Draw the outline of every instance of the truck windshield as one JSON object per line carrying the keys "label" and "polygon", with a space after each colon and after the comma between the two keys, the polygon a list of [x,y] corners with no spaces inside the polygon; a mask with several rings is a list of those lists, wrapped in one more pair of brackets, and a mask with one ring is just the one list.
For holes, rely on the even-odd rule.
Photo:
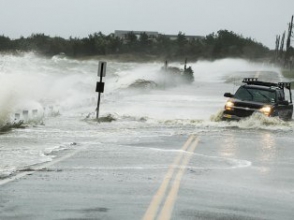
{"label": "truck windshield", "polygon": [[250,88],[240,87],[237,91],[234,96],[237,100],[238,99],[245,101],[250,101],[266,103],[272,103],[276,101],[276,91],[258,89],[254,88]]}

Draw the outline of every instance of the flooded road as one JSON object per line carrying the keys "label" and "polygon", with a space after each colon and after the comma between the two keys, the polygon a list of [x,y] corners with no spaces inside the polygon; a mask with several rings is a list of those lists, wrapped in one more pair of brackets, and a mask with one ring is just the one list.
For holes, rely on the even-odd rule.
{"label": "flooded road", "polygon": [[[0,82],[1,123],[12,120],[16,112],[22,117],[23,110],[38,110],[42,120],[30,120],[26,129],[17,129],[0,135],[0,219],[293,219],[294,187],[294,156],[292,152],[294,123],[257,115],[240,122],[220,122],[217,118],[227,100],[222,96],[226,92],[235,92],[243,77],[257,77],[266,81],[285,81],[277,68],[263,64],[249,63],[242,60],[223,60],[212,62],[201,61],[191,64],[194,74],[194,82],[187,84],[175,82],[166,75],[159,73],[162,63],[149,63],[145,64],[109,62],[105,82],[105,92],[102,97],[101,108],[101,116],[112,120],[107,123],[98,123],[94,120],[97,95],[94,91],[97,80],[97,61],[79,61],[56,57],[50,59],[40,58],[32,54],[27,54],[21,57],[1,55]],[[139,79],[152,82],[138,88],[133,86]],[[180,63],[169,64],[182,68]],[[28,172],[21,178],[17,175]]]}
{"label": "flooded road", "polygon": [[[48,164],[40,169],[36,167],[29,171],[28,175],[9,182],[0,187],[1,219],[135,219],[292,219],[293,213],[293,173],[292,132],[270,131],[262,130],[256,131],[231,128],[211,131],[211,128],[197,131],[186,128],[185,133],[191,134],[172,133],[176,127],[165,128],[143,128],[127,129],[119,135],[114,132],[111,137],[102,136],[99,131],[89,131],[84,134],[85,138],[76,138],[76,145],[69,146],[70,150],[63,151],[59,157],[79,151],[72,156],[52,165]],[[198,142],[191,141],[186,150],[184,146],[192,135]]]}

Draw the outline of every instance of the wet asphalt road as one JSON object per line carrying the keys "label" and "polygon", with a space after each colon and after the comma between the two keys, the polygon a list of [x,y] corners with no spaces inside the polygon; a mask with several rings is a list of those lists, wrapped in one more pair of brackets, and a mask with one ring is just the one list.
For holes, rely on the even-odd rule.
{"label": "wet asphalt road", "polygon": [[19,220],[48,219],[60,220],[79,219],[83,220],[90,219],[211,219],[275,219],[292,220],[294,216],[294,172],[293,135],[292,131],[284,132],[260,130],[242,130],[233,128],[219,131],[207,132],[197,132],[186,135],[159,135],[151,138],[147,136],[135,139],[131,136],[105,142],[94,141],[86,144],[78,142],[74,149],[61,152],[59,156],[60,160],[42,167],[36,167],[36,171],[27,170],[26,175],[6,183],[2,180],[0,184],[0,220]]}

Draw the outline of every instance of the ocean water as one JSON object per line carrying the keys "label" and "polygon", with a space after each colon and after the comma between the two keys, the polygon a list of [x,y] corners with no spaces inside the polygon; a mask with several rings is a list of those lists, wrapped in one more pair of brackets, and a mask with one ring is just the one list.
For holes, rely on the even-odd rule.
{"label": "ocean water", "polygon": [[[4,54],[0,55],[0,128],[4,126],[21,120],[25,122],[26,128],[16,129],[0,134],[0,178],[4,178],[20,170],[26,169],[30,166],[54,160],[56,152],[85,147],[90,143],[95,142],[119,141],[126,136],[136,138],[163,135],[189,134],[195,132],[220,132],[224,130],[247,129],[293,132],[293,122],[283,122],[279,120],[260,116],[254,116],[242,122],[222,122],[218,120],[226,99],[222,96],[226,92],[234,92],[240,83],[242,78],[258,76],[263,79],[278,80],[283,79],[278,68],[262,63],[253,63],[239,59],[225,59],[212,62],[208,61],[200,61],[189,64],[194,72],[194,82],[187,83],[179,77],[160,71],[164,62],[134,63],[124,63],[111,61],[107,63],[106,77],[102,78],[105,83],[105,91],[101,96],[100,115],[106,122],[97,123],[95,119],[98,94],[95,92],[96,82],[100,80],[97,75],[98,60],[75,60],[59,56],[48,58],[41,57],[33,53],[27,53],[16,56]],[[183,63],[169,63],[173,67],[183,68]]]}

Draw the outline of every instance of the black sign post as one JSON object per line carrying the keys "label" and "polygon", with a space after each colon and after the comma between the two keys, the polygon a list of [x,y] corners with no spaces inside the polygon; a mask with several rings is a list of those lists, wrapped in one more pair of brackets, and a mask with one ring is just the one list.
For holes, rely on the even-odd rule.
{"label": "black sign post", "polygon": [[96,112],[96,116],[97,122],[99,117],[100,100],[101,93],[105,92],[104,91],[104,82],[102,82],[102,77],[105,77],[106,75],[106,67],[107,63],[105,62],[101,62],[100,60],[98,67],[98,76],[100,77],[100,81],[98,83],[97,81],[96,88],[96,92],[98,92],[98,99]]}

